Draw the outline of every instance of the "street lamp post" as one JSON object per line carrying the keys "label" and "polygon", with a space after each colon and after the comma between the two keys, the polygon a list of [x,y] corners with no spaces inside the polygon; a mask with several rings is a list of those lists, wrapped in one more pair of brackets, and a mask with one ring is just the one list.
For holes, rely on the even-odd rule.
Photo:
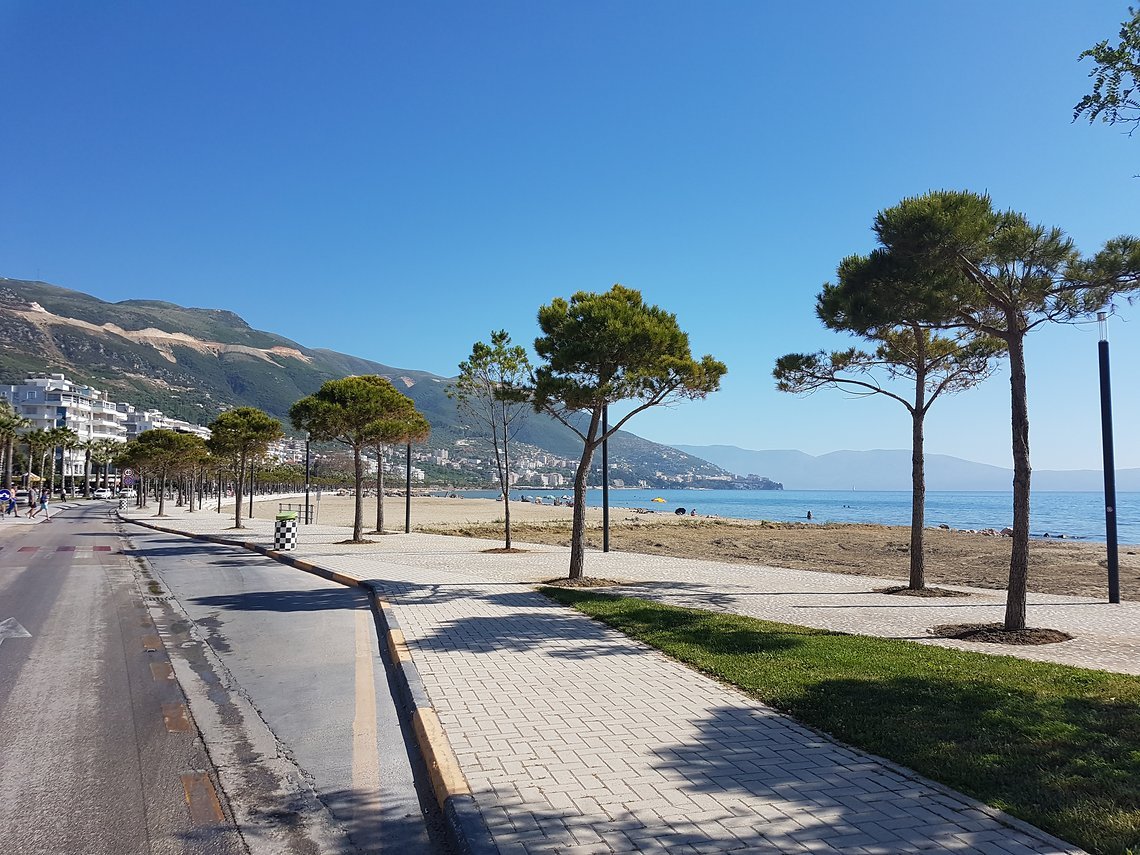
{"label": "street lamp post", "polygon": [[406,445],[406,492],[405,525],[405,534],[410,533],[411,513],[411,485],[412,481],[411,474],[411,454],[412,445],[410,440]]}
{"label": "street lamp post", "polygon": [[1106,312],[1097,312],[1100,337],[1098,341],[1104,478],[1108,582],[1108,597],[1110,603],[1120,603],[1115,476],[1110,379],[1109,349]]}
{"label": "street lamp post", "polygon": [[305,441],[305,511],[304,516],[306,525],[310,523],[310,446],[311,436],[309,432],[306,432]]}
{"label": "street lamp post", "polygon": [[602,430],[603,434],[602,449],[602,496],[603,518],[603,552],[610,552],[609,503],[608,454],[608,406],[604,406],[602,416]]}

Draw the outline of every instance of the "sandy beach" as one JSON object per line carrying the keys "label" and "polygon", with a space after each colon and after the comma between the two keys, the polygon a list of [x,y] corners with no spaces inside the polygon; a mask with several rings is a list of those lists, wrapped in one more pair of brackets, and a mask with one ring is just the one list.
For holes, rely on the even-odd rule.
{"label": "sandy beach", "polygon": [[[615,508],[611,512],[611,548],[616,550],[782,567],[906,579],[909,565],[909,528],[892,526],[786,523],[699,517],[679,517],[666,513],[638,514]],[[1006,587],[1010,549],[1010,539],[931,528],[926,537],[928,584],[956,584],[998,589]],[[1034,540],[1031,549],[1029,589],[1043,593],[1104,597],[1106,589],[1105,548],[1103,544]],[[494,538],[502,537],[503,503],[488,499],[412,498],[412,528],[417,531]],[[568,545],[572,508],[514,502],[510,505],[515,546],[533,543]],[[1140,547],[1122,546],[1120,550],[1121,589],[1125,598],[1140,591]],[[319,522],[326,524],[352,526],[353,497],[325,495],[321,499]],[[404,498],[388,496],[385,501],[386,529],[403,531]],[[589,545],[601,549],[601,509],[587,508]],[[365,499],[365,531],[372,530],[375,519],[375,499]],[[277,502],[262,502],[255,505],[256,516],[269,516],[277,511]]]}

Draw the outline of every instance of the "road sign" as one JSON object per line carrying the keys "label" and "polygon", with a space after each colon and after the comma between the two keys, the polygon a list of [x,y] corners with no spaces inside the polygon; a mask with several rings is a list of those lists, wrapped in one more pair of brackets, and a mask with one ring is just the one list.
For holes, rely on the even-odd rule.
{"label": "road sign", "polygon": [[129,487],[135,485],[135,478],[129,475],[125,475],[122,479],[123,485]]}
{"label": "road sign", "polygon": [[11,494],[9,490],[5,489],[0,489],[0,501],[7,501],[11,499]]}

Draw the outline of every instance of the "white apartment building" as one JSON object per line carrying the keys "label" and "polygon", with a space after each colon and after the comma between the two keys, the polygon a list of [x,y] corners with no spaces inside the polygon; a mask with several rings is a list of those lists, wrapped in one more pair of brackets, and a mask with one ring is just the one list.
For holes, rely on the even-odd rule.
{"label": "white apartment building", "polygon": [[[157,410],[137,410],[133,405],[111,401],[103,391],[68,380],[64,374],[53,374],[29,378],[21,385],[0,385],[0,397],[8,401],[17,414],[30,421],[33,429],[48,430],[59,427],[70,428],[78,437],[80,442],[107,439],[125,443],[147,429],[165,428],[209,438],[208,428],[169,418]],[[64,451],[63,473],[67,476],[84,475],[86,453],[80,449]]]}
{"label": "white apartment building", "polygon": [[123,416],[127,439],[133,439],[147,430],[158,429],[172,430],[181,433],[193,434],[207,439],[211,436],[208,428],[181,420],[172,418],[157,409],[139,410],[132,405],[119,402],[116,406]]}
{"label": "white apartment building", "polygon": [[[62,374],[51,374],[41,377],[30,378],[22,384],[0,386],[0,396],[9,402],[17,414],[30,421],[33,429],[49,430],[53,428],[64,427],[73,430],[81,442],[104,439],[124,442],[127,437],[125,420],[116,403],[108,400],[103,391],[70,381]],[[64,453],[64,474],[69,475],[80,475],[84,472],[85,451],[71,450]]]}

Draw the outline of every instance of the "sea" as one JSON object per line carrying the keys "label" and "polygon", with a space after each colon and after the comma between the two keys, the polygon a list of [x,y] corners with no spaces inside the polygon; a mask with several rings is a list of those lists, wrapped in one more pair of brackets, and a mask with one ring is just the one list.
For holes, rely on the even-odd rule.
{"label": "sea", "polygon": [[[806,522],[809,510],[815,523],[864,523],[905,526],[910,525],[911,495],[909,491],[850,491],[654,490],[610,488],[611,510],[640,509],[663,514],[689,513],[694,509],[702,516]],[[1033,492],[1031,499],[1030,527],[1032,536],[1101,543],[1106,540],[1104,494],[1095,492]],[[960,530],[1001,529],[1012,524],[1012,492],[929,491],[926,503],[926,523],[929,528],[944,525]],[[1122,544],[1140,545],[1140,492],[1117,494],[1118,541]],[[511,501],[540,496],[545,504],[570,495],[569,489],[525,489],[511,492]],[[457,491],[437,494],[495,498],[497,491]],[[602,490],[593,487],[587,491],[587,505],[601,506]]]}

